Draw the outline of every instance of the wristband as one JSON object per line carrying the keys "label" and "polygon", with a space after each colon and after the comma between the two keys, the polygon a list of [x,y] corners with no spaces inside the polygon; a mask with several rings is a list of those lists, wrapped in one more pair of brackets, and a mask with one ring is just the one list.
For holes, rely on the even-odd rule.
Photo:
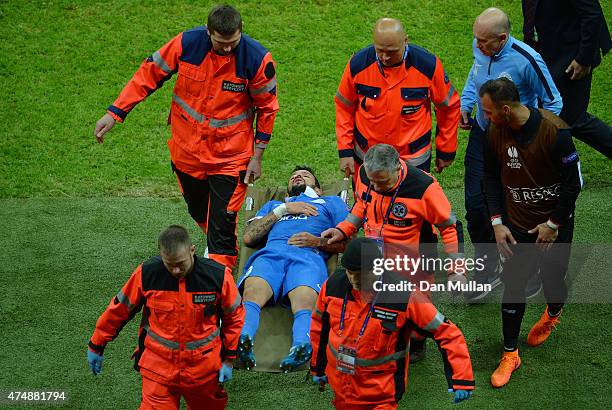
{"label": "wristband", "polygon": [[549,219],[549,220],[546,221],[546,225],[551,229],[557,231],[560,225],[556,224]]}
{"label": "wristband", "polygon": [[272,211],[279,219],[286,215],[288,211],[287,210],[286,204],[283,204],[277,207]]}
{"label": "wristband", "polygon": [[502,218],[500,217],[496,217],[491,219],[491,225],[493,226],[502,225],[503,223]]}

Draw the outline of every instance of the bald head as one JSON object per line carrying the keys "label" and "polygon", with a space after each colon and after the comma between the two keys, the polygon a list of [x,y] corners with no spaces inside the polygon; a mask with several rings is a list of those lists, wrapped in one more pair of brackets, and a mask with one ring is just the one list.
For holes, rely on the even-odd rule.
{"label": "bald head", "polygon": [[373,30],[375,36],[383,34],[394,35],[401,37],[405,37],[405,32],[404,28],[402,24],[399,20],[390,18],[380,18],[376,23]]}
{"label": "bald head", "polygon": [[500,9],[492,7],[485,10],[476,18],[473,27],[473,33],[480,51],[485,55],[490,56],[500,51],[505,44],[509,36],[510,28],[510,23],[507,14]]}
{"label": "bald head", "polygon": [[384,18],[380,18],[376,23],[373,30],[373,41],[375,49],[379,59],[384,66],[393,66],[401,63],[403,60],[404,49],[407,44],[407,37],[402,23],[398,19]]}
{"label": "bald head", "polygon": [[476,19],[474,25],[474,30],[477,27],[482,30],[486,31],[491,34],[499,35],[504,33],[509,35],[510,29],[510,23],[507,14],[498,8],[491,7],[483,11]]}

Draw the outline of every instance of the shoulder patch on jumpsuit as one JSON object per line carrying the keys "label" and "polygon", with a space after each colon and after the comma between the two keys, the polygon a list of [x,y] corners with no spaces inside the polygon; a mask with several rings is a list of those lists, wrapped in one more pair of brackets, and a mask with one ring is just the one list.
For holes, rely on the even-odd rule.
{"label": "shoulder patch on jumpsuit", "polygon": [[[257,41],[246,35],[242,34],[240,42],[236,50],[236,77],[252,80],[259,69],[264,58],[269,51]],[[266,76],[270,73],[268,68],[266,66]]]}
{"label": "shoulder patch on jumpsuit", "polygon": [[437,62],[436,60],[436,56],[425,49],[419,46],[410,43],[408,55],[406,59],[406,68],[412,66],[422,73],[431,80],[433,77],[436,67]]}
{"label": "shoulder patch on jumpsuit", "polygon": [[421,199],[427,189],[434,181],[433,177],[419,169],[407,163],[407,175],[402,182],[402,184],[398,193],[398,196],[404,198]]}
{"label": "shoulder patch on jumpsuit", "polygon": [[196,256],[194,269],[186,278],[186,287],[188,292],[221,292],[225,275],[225,267],[222,265],[208,258],[201,258]]}
{"label": "shoulder patch on jumpsuit", "polygon": [[182,61],[195,65],[200,65],[209,51],[211,46],[207,30],[205,26],[200,26],[183,32],[181,43],[182,45],[182,52],[179,58]]}
{"label": "shoulder patch on jumpsuit", "polygon": [[369,66],[376,61],[376,54],[373,46],[371,45],[362,49],[353,55],[350,61],[350,68],[351,76],[354,77],[360,72],[364,70]]}
{"label": "shoulder patch on jumpsuit", "polygon": [[164,265],[160,256],[156,256],[148,260],[142,264],[142,286],[144,291],[151,290],[178,291],[178,282],[168,271]]}

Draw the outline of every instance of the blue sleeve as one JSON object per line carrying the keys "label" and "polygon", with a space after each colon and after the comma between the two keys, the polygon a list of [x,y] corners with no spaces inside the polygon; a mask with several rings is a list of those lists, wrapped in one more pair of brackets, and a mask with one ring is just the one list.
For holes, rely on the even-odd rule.
{"label": "blue sleeve", "polygon": [[543,108],[548,110],[559,116],[562,109],[563,105],[561,96],[555,84],[545,63],[539,54],[532,55],[537,64],[535,67],[531,65],[526,65],[526,69],[525,78],[528,82],[530,87],[538,98],[541,100]]}
{"label": "blue sleeve", "polygon": [[276,203],[279,203],[279,201],[269,201],[256,213],[255,217],[260,218],[265,216],[273,210]]}
{"label": "blue sleeve", "polygon": [[474,62],[471,68],[460,98],[461,102],[461,112],[466,112],[471,114],[476,103],[478,98],[478,90],[475,89],[474,77]]}
{"label": "blue sleeve", "polygon": [[340,222],[344,221],[349,212],[348,206],[341,198],[337,197],[329,197],[334,200],[330,201],[330,205],[329,209],[331,214],[332,222],[333,226],[337,226]]}

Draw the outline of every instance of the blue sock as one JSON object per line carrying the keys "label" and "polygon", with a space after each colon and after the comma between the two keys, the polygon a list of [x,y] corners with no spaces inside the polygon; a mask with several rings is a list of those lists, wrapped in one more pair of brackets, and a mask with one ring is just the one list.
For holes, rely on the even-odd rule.
{"label": "blue sock", "polygon": [[303,343],[310,343],[310,334],[309,336],[312,311],[307,309],[304,309],[294,313],[294,319],[292,331],[293,342],[292,347]]}
{"label": "blue sock", "polygon": [[241,330],[241,335],[248,334],[253,340],[259,326],[261,308],[257,303],[249,301],[245,301],[244,305],[246,313],[245,320],[242,331]]}

